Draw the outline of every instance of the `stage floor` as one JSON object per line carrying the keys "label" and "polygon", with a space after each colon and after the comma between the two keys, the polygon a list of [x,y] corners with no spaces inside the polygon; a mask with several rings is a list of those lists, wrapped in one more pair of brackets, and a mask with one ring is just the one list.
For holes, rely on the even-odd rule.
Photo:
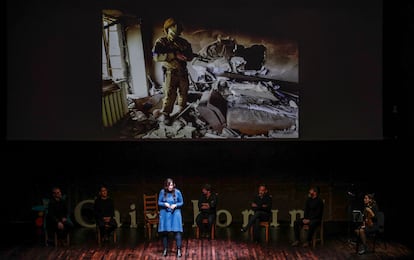
{"label": "stage floor", "polygon": [[[251,241],[248,233],[241,233],[239,224],[226,228],[217,228],[215,240],[201,239],[196,239],[194,229],[190,224],[184,224],[184,230],[182,251],[183,255],[181,259],[236,259],[240,260],[245,259],[356,259],[413,259],[414,255],[412,250],[403,244],[387,240],[386,242],[379,240],[373,253],[371,243],[369,252],[362,256],[357,255],[354,244],[343,227],[335,231],[329,225],[325,226],[324,245],[318,243],[315,248],[294,247],[290,245],[293,240],[293,229],[286,223],[279,226],[270,228],[270,242],[255,243]],[[6,243],[2,243],[0,254],[0,259],[176,259],[175,243],[171,239],[169,257],[162,257],[163,248],[160,239],[156,235],[149,241],[145,236],[144,228],[140,226],[137,228],[121,227],[116,230],[118,239],[116,243],[110,242],[98,245],[94,228],[75,228],[70,235],[70,245],[58,247],[45,246],[42,236],[36,234],[23,238],[22,232],[16,229]],[[264,229],[261,237],[264,239]]]}

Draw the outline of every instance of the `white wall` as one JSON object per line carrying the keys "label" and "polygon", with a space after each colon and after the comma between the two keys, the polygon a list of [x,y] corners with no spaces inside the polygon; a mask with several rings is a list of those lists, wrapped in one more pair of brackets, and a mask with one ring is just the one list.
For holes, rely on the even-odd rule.
{"label": "white wall", "polygon": [[144,97],[148,96],[148,90],[146,73],[144,55],[143,47],[141,30],[140,25],[135,25],[128,28],[126,32],[127,43],[129,54],[130,65],[131,81],[132,85],[131,88],[134,96],[139,97]]}

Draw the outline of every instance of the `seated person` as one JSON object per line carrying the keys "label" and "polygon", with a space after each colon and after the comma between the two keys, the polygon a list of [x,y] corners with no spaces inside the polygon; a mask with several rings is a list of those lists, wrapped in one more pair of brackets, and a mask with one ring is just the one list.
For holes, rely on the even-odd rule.
{"label": "seated person", "polygon": [[366,235],[372,233],[376,232],[378,229],[377,217],[378,207],[376,202],[374,198],[374,194],[365,194],[363,199],[364,203],[364,208],[363,221],[361,225],[355,231],[357,237],[362,244],[358,252],[361,255],[365,253],[367,249],[367,240]]}
{"label": "seated person", "polygon": [[299,219],[294,222],[294,232],[295,240],[292,244],[292,246],[298,246],[300,242],[300,232],[304,225],[308,225],[309,227],[305,243],[304,242],[303,247],[307,247],[309,246],[314,234],[317,227],[321,225],[323,216],[324,204],[323,200],[319,197],[320,189],[316,186],[310,187],[308,197],[305,202],[304,214],[304,218]]}
{"label": "seated person", "polygon": [[265,184],[260,184],[258,187],[258,192],[255,196],[251,204],[251,207],[255,214],[249,218],[249,222],[246,226],[241,228],[241,232],[246,232],[253,224],[253,235],[254,241],[259,242],[260,240],[260,222],[265,221],[270,221],[271,219],[272,200],[272,196],[268,194],[267,188]]}
{"label": "seated person", "polygon": [[46,217],[46,229],[50,239],[52,235],[57,234],[58,241],[63,245],[68,233],[74,226],[73,222],[69,219],[69,212],[67,202],[64,198],[63,200],[61,189],[58,187],[54,187],[52,190],[52,198],[49,202],[48,207],[48,211]]}
{"label": "seated person", "polygon": [[100,231],[103,241],[109,241],[109,235],[117,228],[117,224],[114,218],[114,203],[112,199],[108,195],[108,190],[106,186],[102,185],[99,190],[99,196],[95,199],[94,206],[94,211],[96,220],[96,224]]}
{"label": "seated person", "polygon": [[[202,188],[202,193],[200,198],[198,202],[199,213],[196,218],[196,222],[198,227],[199,227],[201,234],[206,234],[207,237],[210,238],[210,233],[213,223],[215,223],[216,217],[216,208],[218,201],[217,195],[214,193],[212,193],[211,185],[209,184],[205,184]],[[205,229],[205,225],[202,222],[203,219],[208,219],[207,229]]]}

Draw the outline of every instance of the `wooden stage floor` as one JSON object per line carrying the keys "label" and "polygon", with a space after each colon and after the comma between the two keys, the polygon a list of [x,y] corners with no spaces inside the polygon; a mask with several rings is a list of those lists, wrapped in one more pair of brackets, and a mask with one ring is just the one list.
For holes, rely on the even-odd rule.
{"label": "wooden stage floor", "polygon": [[[247,233],[241,233],[238,226],[226,228],[218,228],[215,240],[201,239],[196,239],[192,228],[188,228],[183,237],[182,255],[181,259],[194,259],[198,260],[217,259],[235,259],[239,260],[250,259],[414,259],[413,251],[403,244],[391,241],[378,241],[374,252],[370,251],[360,256],[356,253],[355,244],[342,233],[325,233],[324,245],[317,244],[316,248],[293,247],[290,245],[293,239],[293,228],[282,226],[270,229],[270,242],[255,243],[251,241]],[[118,240],[116,243],[110,242],[98,246],[95,236],[95,229],[85,228],[77,228],[71,232],[71,245],[58,247],[45,246],[40,236],[38,240],[28,239],[19,243],[4,244],[0,249],[0,259],[125,259],[176,259],[176,250],[173,242],[170,243],[170,248],[168,257],[162,257],[162,245],[157,236],[148,241],[144,236],[144,230],[140,228],[136,229],[122,228],[117,229]]]}

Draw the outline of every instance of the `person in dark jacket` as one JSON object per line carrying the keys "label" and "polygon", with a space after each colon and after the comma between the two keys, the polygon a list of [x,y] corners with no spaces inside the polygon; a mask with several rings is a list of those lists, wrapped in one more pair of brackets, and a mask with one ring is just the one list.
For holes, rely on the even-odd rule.
{"label": "person in dark jacket", "polygon": [[109,241],[109,235],[117,228],[117,224],[114,218],[114,203],[112,199],[108,194],[108,190],[106,186],[102,185],[99,190],[99,196],[95,199],[94,206],[94,211],[95,215],[96,223],[100,231],[103,241]]}
{"label": "person in dark jacket", "polygon": [[[200,228],[201,234],[206,234],[209,239],[210,237],[210,232],[213,224],[215,223],[216,219],[216,208],[218,201],[218,199],[216,193],[212,192],[212,188],[210,184],[205,184],[202,188],[202,193],[200,198],[198,202],[199,213],[196,218],[196,222],[198,227]],[[208,219],[207,229],[205,229],[205,225],[203,225],[202,220],[204,219]]]}
{"label": "person in dark jacket", "polygon": [[58,239],[58,243],[64,243],[66,237],[69,232],[74,226],[73,222],[69,219],[69,211],[67,201],[63,198],[61,190],[59,187],[54,187],[52,190],[52,199],[49,201],[47,214],[46,217],[46,227],[49,237],[53,237],[52,235],[56,233]]}
{"label": "person in dark jacket", "polygon": [[260,240],[260,222],[265,221],[270,221],[271,219],[272,200],[272,196],[268,192],[267,186],[264,184],[260,184],[258,187],[258,191],[257,195],[255,195],[251,204],[251,208],[255,213],[249,218],[249,222],[246,226],[241,228],[241,232],[246,232],[253,224],[253,235],[254,241],[259,242]]}
{"label": "person in dark jacket", "polygon": [[298,246],[300,242],[300,232],[304,225],[308,225],[309,229],[307,233],[306,241],[304,242],[303,247],[308,247],[311,241],[317,227],[321,225],[323,214],[324,208],[324,204],[323,200],[319,197],[320,189],[317,185],[310,187],[308,197],[305,202],[304,217],[299,219],[294,222],[294,230],[295,240],[292,244],[292,246]]}

